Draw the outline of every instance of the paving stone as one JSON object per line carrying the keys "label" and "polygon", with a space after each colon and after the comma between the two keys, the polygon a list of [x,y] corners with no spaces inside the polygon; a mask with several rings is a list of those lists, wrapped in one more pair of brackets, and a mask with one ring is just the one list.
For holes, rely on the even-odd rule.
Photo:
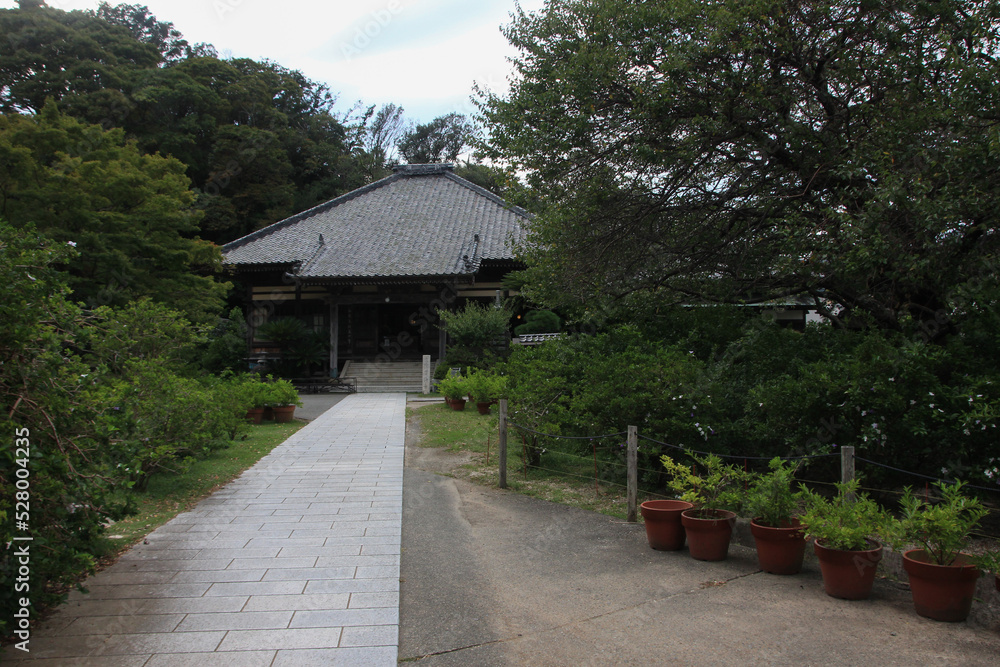
{"label": "paving stone", "polygon": [[368,592],[352,593],[348,608],[360,608],[389,607],[398,608],[399,593],[398,592]]}
{"label": "paving stone", "polygon": [[398,627],[394,625],[382,625],[380,626],[361,626],[345,627],[342,633],[340,647],[377,646],[395,646],[398,642]]}
{"label": "paving stone", "polygon": [[273,595],[296,594],[304,591],[306,581],[272,581],[270,582],[232,582],[211,584],[205,595],[210,596],[264,595]]}
{"label": "paving stone", "polygon": [[265,651],[250,651],[174,654],[154,654],[142,667],[268,667],[273,664],[277,652],[273,650]]}
{"label": "paving stone", "polygon": [[231,561],[226,569],[235,570],[245,569],[274,568],[308,568],[317,566],[318,556],[304,556],[306,557],[269,558],[261,558],[235,559]]}
{"label": "paving stone", "polygon": [[379,608],[336,609],[296,611],[289,627],[297,628],[314,627],[327,627],[338,626],[342,627],[357,626],[398,625],[399,621],[399,608],[381,607]]}
{"label": "paving stone", "polygon": [[267,570],[261,569],[224,569],[222,570],[200,570],[177,573],[174,581],[187,583],[204,582],[220,583],[235,582],[258,582],[262,580]]}
{"label": "paving stone", "polygon": [[356,566],[351,565],[341,566],[334,561],[334,565],[322,567],[296,568],[276,568],[269,570],[265,575],[263,581],[307,581],[325,579],[353,579],[356,575]]}
{"label": "paving stone", "polygon": [[60,630],[59,634],[64,636],[102,634],[163,633],[174,632],[185,618],[185,614],[148,614],[142,615],[89,616],[77,618],[71,624]]}
{"label": "paving stone", "polygon": [[176,630],[181,631],[243,630],[260,629],[280,629],[289,627],[294,611],[269,611],[255,612],[242,611],[234,613],[219,613],[189,614]]}
{"label": "paving stone", "polygon": [[270,649],[324,648],[331,648],[339,646],[342,627],[325,628],[231,631],[227,633],[218,650],[223,651],[240,651]]}

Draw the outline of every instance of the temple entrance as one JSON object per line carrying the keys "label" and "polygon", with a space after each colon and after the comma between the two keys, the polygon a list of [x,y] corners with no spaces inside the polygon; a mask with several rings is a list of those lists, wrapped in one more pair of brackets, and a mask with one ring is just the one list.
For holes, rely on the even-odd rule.
{"label": "temple entrance", "polygon": [[378,341],[379,353],[388,354],[391,359],[417,359],[422,355],[421,337],[413,304],[391,304],[378,307]]}
{"label": "temple entrance", "polygon": [[393,360],[415,360],[426,354],[438,355],[439,333],[434,323],[429,323],[419,315],[420,306],[416,304],[355,304],[341,307],[339,332],[340,346],[340,358],[359,360],[379,358]]}

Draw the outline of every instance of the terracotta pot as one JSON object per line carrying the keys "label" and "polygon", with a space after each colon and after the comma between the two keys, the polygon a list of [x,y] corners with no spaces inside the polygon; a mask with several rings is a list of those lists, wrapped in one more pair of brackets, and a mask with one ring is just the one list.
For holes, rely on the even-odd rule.
{"label": "terracotta pot", "polygon": [[477,402],[476,404],[478,412],[482,415],[486,415],[490,414],[491,407],[492,403],[490,402]]}
{"label": "terracotta pot", "polygon": [[798,519],[793,519],[788,526],[774,527],[759,523],[760,518],[756,518],[751,521],[751,532],[755,541],[760,568],[766,572],[778,575],[790,575],[800,573],[803,563],[806,541]]}
{"label": "terracotta pot", "polygon": [[673,551],[683,548],[685,541],[685,530],[681,523],[681,512],[694,506],[689,502],[677,500],[652,500],[641,503],[640,510],[643,518],[648,541],[651,549]]}
{"label": "terracotta pot", "polygon": [[925,551],[921,549],[915,549],[903,553],[903,565],[908,575],[915,608],[918,615],[944,622],[960,622],[965,620],[970,612],[976,585],[980,574],[979,570],[969,562],[965,554],[960,554],[952,565],[937,565],[931,562]]}
{"label": "terracotta pot", "polygon": [[292,421],[296,405],[289,405],[287,406],[277,406],[273,407],[274,422],[278,423],[288,423]]}
{"label": "terracotta pot", "polygon": [[264,412],[264,407],[258,407],[256,408],[252,408],[247,410],[246,415],[246,420],[258,425],[262,423]]}
{"label": "terracotta pot", "polygon": [[449,404],[453,410],[459,411],[463,411],[465,407],[466,401],[465,399],[449,399]]}
{"label": "terracotta pot", "polygon": [[268,406],[263,409],[263,420],[270,421],[274,419],[274,414],[273,407]]}
{"label": "terracotta pot", "polygon": [[870,597],[876,574],[877,566],[882,557],[882,545],[872,540],[867,540],[872,548],[865,550],[838,550],[823,546],[820,540],[816,540],[813,546],[819,562],[826,593],[832,597],[849,600],[862,600]]}
{"label": "terracotta pot", "polygon": [[736,513],[724,510],[702,510],[690,509],[682,512],[681,519],[686,532],[689,546],[690,555],[697,560],[710,561],[718,561],[726,559],[734,525],[736,520]]}

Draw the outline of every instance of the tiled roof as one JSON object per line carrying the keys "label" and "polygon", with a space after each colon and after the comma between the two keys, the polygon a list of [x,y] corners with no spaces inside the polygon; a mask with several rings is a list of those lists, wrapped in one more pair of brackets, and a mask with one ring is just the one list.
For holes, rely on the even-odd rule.
{"label": "tiled roof", "polygon": [[453,174],[450,165],[403,165],[393,175],[267,227],[223,246],[224,262],[235,265],[295,264],[295,275],[304,278],[365,278],[450,276],[475,273],[483,260],[512,260],[514,245],[522,241],[527,214],[521,209],[506,204],[499,197]]}

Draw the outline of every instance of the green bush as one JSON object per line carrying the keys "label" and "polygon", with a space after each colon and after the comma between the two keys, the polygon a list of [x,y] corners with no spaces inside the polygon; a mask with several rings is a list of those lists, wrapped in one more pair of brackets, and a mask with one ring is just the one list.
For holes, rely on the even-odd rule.
{"label": "green bush", "polygon": [[289,380],[281,379],[274,379],[268,375],[268,381],[264,383],[264,395],[265,405],[273,407],[278,406],[288,406],[290,405],[301,406],[302,404],[297,391],[294,386]]}
{"label": "green bush", "polygon": [[550,333],[559,332],[561,328],[561,322],[559,317],[555,313],[545,310],[535,310],[527,313],[524,323],[514,328],[515,334],[519,336],[531,334]]}
{"label": "green bush", "polygon": [[497,359],[505,348],[511,312],[507,307],[498,308],[494,306],[471,301],[460,311],[440,311],[441,327],[448,335],[450,342],[445,361],[448,367],[487,367]]}
{"label": "green bush", "polygon": [[210,332],[205,350],[202,357],[202,364],[208,372],[219,373],[227,371],[239,373],[246,370],[248,366],[247,358],[248,352],[248,328],[241,308],[232,308],[227,318],[220,318],[215,328]]}
{"label": "green bush", "polygon": [[154,361],[138,361],[127,365],[123,376],[114,380],[97,395],[104,408],[96,423],[107,440],[112,461],[118,466],[137,490],[143,491],[151,474],[180,465],[186,457],[200,458],[219,448],[227,446],[231,440],[234,412],[229,405],[218,405],[214,391],[197,380],[178,376]]}
{"label": "green bush", "polygon": [[6,290],[0,305],[0,433],[6,445],[0,448],[0,544],[10,544],[15,534],[15,509],[17,469],[28,470],[30,487],[30,512],[27,531],[17,531],[16,536],[31,535],[32,571],[31,588],[15,597],[13,549],[0,549],[0,637],[9,631],[16,597],[31,597],[34,616],[43,607],[61,599],[63,588],[92,567],[102,547],[101,536],[105,522],[120,517],[127,507],[117,496],[119,478],[110,467],[100,441],[94,437],[92,423],[99,411],[92,389],[102,378],[71,349],[85,323],[84,313],[67,299],[66,277],[54,269],[74,253],[68,245],[53,243],[29,229],[15,230],[0,218],[0,279]]}
{"label": "green bush", "polygon": [[454,376],[449,375],[438,382],[438,392],[449,399],[464,399],[468,392],[466,378],[460,375]]}
{"label": "green bush", "polygon": [[506,379],[502,376],[482,370],[472,370],[465,379],[464,386],[467,393],[475,401],[481,403],[492,402],[502,397],[506,390]]}
{"label": "green bush", "polygon": [[[635,327],[624,326],[595,336],[573,335],[532,347],[515,348],[499,372],[506,376],[510,418],[514,422],[539,432],[563,436],[592,436],[622,432],[629,425],[636,425],[643,435],[678,446],[703,446],[712,435],[715,412],[711,396],[703,390],[701,381],[705,366],[687,351],[646,339]],[[643,441],[639,451],[639,464],[643,481],[661,488],[666,478],[658,459],[666,450],[654,443]],[[624,449],[618,447],[602,451],[612,481],[624,480]],[[576,444],[543,440],[536,447],[573,449],[580,453],[592,443]]]}
{"label": "green bush", "polygon": [[[145,298],[118,308],[100,307],[88,314],[69,301],[65,275],[58,270],[74,252],[69,244],[56,244],[30,230],[15,230],[0,219],[0,279],[9,291],[0,304],[0,437],[17,446],[0,448],[0,542],[9,544],[14,536],[17,470],[26,470],[30,481],[30,514],[27,531],[32,538],[32,575],[29,594],[34,615],[63,597],[67,588],[92,568],[108,546],[102,537],[110,520],[120,519],[133,508],[133,493],[142,488],[154,470],[171,468],[225,446],[245,428],[245,411],[252,401],[247,379],[202,377],[193,363],[201,336],[178,313]],[[12,550],[0,550],[0,636],[8,632],[14,601]]]}

